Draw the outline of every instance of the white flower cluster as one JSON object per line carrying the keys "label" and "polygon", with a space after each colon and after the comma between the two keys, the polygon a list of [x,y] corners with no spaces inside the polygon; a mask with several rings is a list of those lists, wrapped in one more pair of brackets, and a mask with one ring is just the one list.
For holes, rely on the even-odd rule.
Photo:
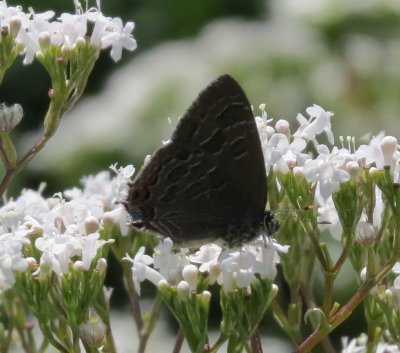
{"label": "white flower cluster", "polygon": [[[353,339],[349,341],[347,337],[343,338],[342,341],[343,349],[340,353],[363,353],[367,351],[366,346],[367,341],[367,337],[364,333],[360,337]],[[387,343],[379,342],[376,348],[375,353],[399,353],[400,351],[397,345]]]}
{"label": "white flower cluster", "polygon": [[[273,168],[275,173],[285,173],[291,170],[295,176],[304,176],[308,182],[317,182],[316,200],[318,204],[319,222],[330,222],[330,229],[334,236],[341,234],[340,228],[334,229],[338,222],[337,212],[333,204],[332,193],[338,190],[341,183],[345,182],[358,175],[364,167],[369,167],[369,172],[373,173],[385,167],[390,167],[396,184],[400,182],[400,154],[397,139],[391,136],[385,136],[383,132],[371,139],[369,145],[362,145],[355,149],[353,138],[347,137],[348,146],[344,147],[343,138],[341,149],[335,146],[331,149],[323,144],[319,144],[316,138],[320,134],[325,133],[329,143],[334,144],[334,137],[331,130],[331,118],[333,114],[316,105],[307,108],[308,119],[299,113],[296,119],[300,126],[293,134],[290,130],[290,124],[285,120],[276,121],[275,128],[267,124],[272,120],[268,120],[264,105],[261,105],[262,115],[256,117],[257,124],[262,145],[267,173]],[[380,190],[376,186],[376,206],[374,212],[374,225],[379,225],[383,208],[383,204]],[[314,156],[305,152],[308,141],[312,143],[318,155]]]}
{"label": "white flower cluster", "polygon": [[101,12],[94,8],[84,13],[78,13],[73,15],[68,13],[64,13],[58,18],[53,20],[55,13],[52,11],[47,11],[43,13],[35,13],[33,12],[25,13],[20,6],[15,7],[7,6],[6,1],[0,1],[0,25],[3,31],[8,31],[17,43],[23,44],[25,57],[24,64],[30,64],[37,53],[45,49],[51,44],[59,46],[68,50],[80,45],[81,42],[85,43],[85,37],[89,36],[88,29],[88,22],[93,26],[90,37],[90,44],[103,49],[111,47],[111,56],[114,61],[118,61],[121,57],[122,49],[133,50],[136,48],[136,42],[133,38],[131,33],[134,28],[134,22],[127,22],[124,27],[121,18],[109,18],[104,16]]}
{"label": "white flower cluster", "polygon": [[[132,165],[117,171],[116,166],[110,168],[119,173],[113,179],[108,172],[102,172],[94,176],[86,178],[82,181],[83,188],[68,190],[63,194],[68,200],[64,199],[61,193],[46,199],[42,196],[40,191],[26,190],[15,200],[8,201],[0,210],[0,291],[11,287],[15,281],[15,272],[23,271],[28,268],[37,270],[32,274],[42,279],[54,272],[58,276],[68,271],[68,267],[71,263],[75,266],[85,269],[89,268],[98,251],[107,241],[100,239],[100,232],[101,225],[106,223],[123,224],[126,230],[128,220],[128,216],[121,205],[115,205],[116,198],[120,199],[124,198],[127,191],[127,183],[134,171]],[[40,253],[40,259],[25,256],[23,248],[32,245],[36,253]],[[97,263],[97,267],[104,267],[104,259]]]}
{"label": "white flower cluster", "polygon": [[140,294],[140,282],[148,280],[157,286],[167,282],[172,285],[176,285],[178,289],[196,290],[199,279],[199,273],[208,274],[208,284],[218,283],[227,292],[237,288],[247,288],[257,280],[256,274],[265,279],[273,280],[276,275],[276,265],[279,261],[278,252],[287,252],[289,247],[280,245],[271,240],[267,245],[262,237],[248,245],[244,246],[242,250],[229,253],[216,244],[203,245],[194,255],[188,255],[185,248],[179,253],[172,253],[173,244],[170,238],[166,238],[156,247],[153,257],[144,254],[144,246],[140,248],[134,258],[128,256],[124,259],[132,262],[132,274],[136,291]]}

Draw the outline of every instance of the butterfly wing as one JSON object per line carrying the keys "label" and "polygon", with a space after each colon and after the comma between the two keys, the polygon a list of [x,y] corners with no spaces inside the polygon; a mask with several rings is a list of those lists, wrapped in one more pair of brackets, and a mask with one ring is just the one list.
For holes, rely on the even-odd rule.
{"label": "butterfly wing", "polygon": [[237,245],[247,241],[256,236],[262,223],[266,199],[266,174],[261,146],[257,129],[250,105],[243,91],[236,81],[228,75],[223,75],[209,85],[198,97],[180,120],[169,143],[158,149],[154,155],[132,182],[127,200],[127,207],[136,225],[141,226],[171,238],[175,244],[183,246],[199,244],[210,241],[221,240],[231,246]]}

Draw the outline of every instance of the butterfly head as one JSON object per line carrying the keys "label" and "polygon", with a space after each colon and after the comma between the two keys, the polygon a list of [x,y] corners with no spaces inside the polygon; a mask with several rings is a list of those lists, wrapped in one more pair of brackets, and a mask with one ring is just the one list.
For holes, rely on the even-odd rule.
{"label": "butterfly head", "polygon": [[271,211],[265,211],[263,222],[263,227],[267,235],[269,236],[273,235],[279,230],[281,223],[275,215],[275,213]]}

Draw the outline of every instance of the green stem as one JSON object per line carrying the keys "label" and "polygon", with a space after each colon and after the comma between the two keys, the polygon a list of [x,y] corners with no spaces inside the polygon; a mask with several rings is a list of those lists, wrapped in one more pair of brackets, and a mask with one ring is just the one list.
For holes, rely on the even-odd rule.
{"label": "green stem", "polygon": [[253,353],[263,353],[260,336],[259,329],[256,329],[256,331],[251,338],[251,349]]}
{"label": "green stem", "polygon": [[277,300],[276,299],[272,301],[271,306],[272,311],[275,318],[278,322],[280,326],[289,336],[294,343],[299,343],[301,339],[301,337],[297,326],[295,327],[290,323],[282,308],[279,304]]}
{"label": "green stem", "polygon": [[351,250],[353,246],[354,241],[354,237],[350,235],[352,235],[352,231],[353,230],[349,229],[347,230],[343,230],[342,239],[345,239],[345,244],[344,242],[341,254],[335,264],[333,268],[333,272],[337,274],[341,269]]}
{"label": "green stem", "polygon": [[133,318],[136,324],[137,330],[140,337],[141,335],[141,331],[144,325],[141,310],[139,303],[139,296],[135,290],[131,273],[131,268],[128,262],[122,262],[123,276],[123,280],[124,286],[130,302],[130,305]]}
{"label": "green stem", "polygon": [[[81,96],[86,86],[88,78],[99,55],[97,55],[81,70],[75,72],[69,81],[67,86],[60,87],[57,81],[53,81],[53,87],[58,87],[57,92],[58,96],[51,100],[48,111],[44,119],[44,130],[43,134],[39,139],[23,157],[18,161],[16,165],[6,164],[6,172],[0,184],[0,197],[2,197],[14,178],[34,157],[38,152],[42,150],[57,130],[61,119],[65,113],[72,109]],[[4,69],[0,74],[0,83],[4,73]]]}
{"label": "green stem", "polygon": [[228,336],[221,333],[217,340],[214,344],[210,349],[209,353],[216,353],[219,349],[226,341],[228,338]]}
{"label": "green stem", "polygon": [[158,291],[157,293],[151,314],[149,319],[145,323],[143,326],[142,330],[140,332],[140,340],[138,352],[140,353],[144,353],[150,335],[154,328],[158,318],[162,303],[161,295]]}
{"label": "green stem", "polygon": [[363,301],[365,297],[373,287],[374,287],[384,278],[391,272],[393,266],[396,262],[396,258],[391,258],[385,265],[376,275],[375,277],[367,280],[362,288],[359,289],[353,296],[331,319],[329,327],[329,330],[317,328],[295,351],[295,353],[304,353],[309,352],[326,336],[350,316],[353,310]]}
{"label": "green stem", "polygon": [[177,336],[176,339],[174,347],[172,353],[180,353],[184,339],[184,334],[182,328],[180,328]]}
{"label": "green stem", "polygon": [[313,245],[314,250],[321,265],[323,270],[325,271],[329,271],[329,265],[330,259],[325,256],[329,255],[330,254],[326,254],[322,251],[320,242],[319,241],[317,234],[317,229],[311,227],[309,223],[308,226],[303,225],[306,229],[306,234],[308,234],[310,238]]}

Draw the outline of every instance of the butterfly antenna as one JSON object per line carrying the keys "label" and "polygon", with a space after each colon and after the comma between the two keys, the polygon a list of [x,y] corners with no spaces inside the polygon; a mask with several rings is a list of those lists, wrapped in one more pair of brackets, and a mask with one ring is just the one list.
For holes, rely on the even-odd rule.
{"label": "butterfly antenna", "polygon": [[294,209],[296,208],[288,209],[281,209],[274,211],[278,214],[282,214],[289,215],[287,214],[295,215],[301,219],[302,220],[307,220],[311,222],[311,223],[320,224],[331,224],[331,222],[329,221],[318,221],[315,219],[308,216],[302,216],[301,213],[309,211],[311,211],[314,209],[314,205],[309,205],[301,209]]}

